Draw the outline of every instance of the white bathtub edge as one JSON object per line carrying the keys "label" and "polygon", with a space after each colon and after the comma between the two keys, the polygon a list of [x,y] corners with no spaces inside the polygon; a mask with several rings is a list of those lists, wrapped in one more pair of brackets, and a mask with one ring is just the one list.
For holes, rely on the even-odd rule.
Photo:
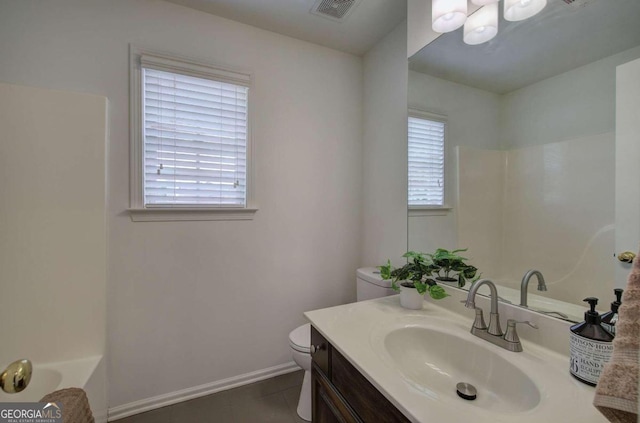
{"label": "white bathtub edge", "polygon": [[57,389],[62,389],[74,387],[80,387],[85,391],[96,423],[107,423],[106,382],[106,376],[103,355],[88,357],[60,362],[46,363],[41,367],[46,368],[56,369],[62,372],[62,379]]}
{"label": "white bathtub edge", "polygon": [[97,423],[107,423],[107,408],[106,373],[106,365],[103,357],[97,364],[92,374],[85,384],[84,389],[87,395],[94,418]]}
{"label": "white bathtub edge", "polygon": [[57,389],[61,389],[75,387],[79,387],[84,389],[87,383],[94,373],[102,360],[102,356],[100,355],[58,362],[43,363],[40,367],[60,371],[62,375],[62,379]]}
{"label": "white bathtub edge", "polygon": [[137,414],[200,397],[241,386],[300,370],[300,367],[292,361],[287,363],[256,371],[209,383],[145,399],[114,407],[108,408],[108,421],[113,421],[121,419]]}

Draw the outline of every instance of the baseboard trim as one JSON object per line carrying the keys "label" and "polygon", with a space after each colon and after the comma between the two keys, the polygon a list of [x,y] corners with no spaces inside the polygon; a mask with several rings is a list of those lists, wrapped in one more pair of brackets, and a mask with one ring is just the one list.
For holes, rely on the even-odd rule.
{"label": "baseboard trim", "polygon": [[284,364],[248,373],[214,382],[157,396],[114,407],[108,409],[108,421],[110,422],[148,411],[215,393],[267,379],[273,377],[293,372],[301,369],[292,361]]}
{"label": "baseboard trim", "polygon": [[107,418],[107,412],[100,412],[102,413],[98,413],[94,414],[94,417],[95,423],[107,423],[108,419]]}

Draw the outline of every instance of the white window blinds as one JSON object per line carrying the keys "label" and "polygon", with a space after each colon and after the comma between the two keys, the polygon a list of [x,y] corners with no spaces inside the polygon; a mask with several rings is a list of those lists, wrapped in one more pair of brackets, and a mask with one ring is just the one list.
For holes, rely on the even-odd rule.
{"label": "white window blinds", "polygon": [[143,105],[144,173],[144,206],[149,207],[199,207],[246,207],[247,181],[248,101],[249,90],[248,86],[206,78],[202,78],[164,71],[142,66]]}
{"label": "white window blinds", "polygon": [[445,123],[443,122],[410,116],[408,120],[408,206],[444,206],[444,151]]}

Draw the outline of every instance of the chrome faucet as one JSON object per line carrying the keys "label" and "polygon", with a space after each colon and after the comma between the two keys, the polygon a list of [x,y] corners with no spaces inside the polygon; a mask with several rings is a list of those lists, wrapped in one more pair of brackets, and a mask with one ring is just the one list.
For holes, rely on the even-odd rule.
{"label": "chrome faucet", "polygon": [[520,306],[528,307],[527,298],[529,280],[535,275],[538,280],[538,284],[537,291],[547,291],[546,283],[542,274],[539,270],[532,269],[527,271],[522,279],[521,286],[521,293]]}
{"label": "chrome faucet", "polygon": [[[465,307],[475,309],[476,316],[471,329],[472,334],[491,343],[513,352],[522,352],[522,345],[516,331],[516,323],[525,323],[537,329],[536,325],[530,322],[520,322],[510,319],[507,322],[507,331],[503,334],[500,324],[500,319],[498,309],[498,298],[497,289],[494,283],[488,279],[482,279],[473,283],[468,293],[467,299],[465,303]],[[486,325],[483,315],[483,310],[475,305],[475,299],[478,289],[485,284],[489,287],[490,291],[491,309],[489,326]]]}
{"label": "chrome faucet", "polygon": [[488,279],[482,279],[473,283],[469,291],[465,307],[470,308],[474,308],[476,311],[476,318],[480,317],[480,318],[484,324],[482,309],[475,307],[475,297],[480,286],[487,284],[490,290],[491,310],[488,329],[485,325],[479,325],[479,327],[474,324],[473,328],[477,327],[488,331],[489,334],[497,336],[502,336],[502,330],[500,326],[498,308],[498,298],[497,289],[494,283]]}

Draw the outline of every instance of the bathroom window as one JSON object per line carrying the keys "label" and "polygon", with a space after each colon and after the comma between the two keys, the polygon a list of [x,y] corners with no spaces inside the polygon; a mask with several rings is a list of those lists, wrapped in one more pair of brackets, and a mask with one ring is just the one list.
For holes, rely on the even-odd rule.
{"label": "bathroom window", "polygon": [[414,110],[409,110],[408,125],[408,204],[410,209],[445,208],[444,172],[445,164],[445,144],[446,122],[445,118]]}
{"label": "bathroom window", "polygon": [[249,107],[251,76],[245,73],[132,48],[132,138],[132,200],[131,215],[134,220],[225,220],[250,219],[255,209],[250,209],[250,155],[251,149]]}

